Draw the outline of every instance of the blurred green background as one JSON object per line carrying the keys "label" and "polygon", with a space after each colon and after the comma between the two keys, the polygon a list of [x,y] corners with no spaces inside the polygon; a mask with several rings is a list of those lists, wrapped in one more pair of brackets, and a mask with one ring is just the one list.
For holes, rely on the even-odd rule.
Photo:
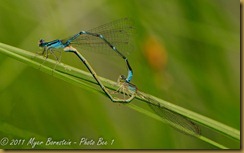
{"label": "blurred green background", "polygon": [[[87,30],[111,21],[125,17],[129,17],[135,20],[136,33],[135,50],[128,56],[134,71],[134,77],[132,81],[142,91],[153,95],[203,115],[240,130],[240,6],[239,1],[217,0],[128,0],[121,1],[109,0],[20,0],[0,0],[0,42],[34,52],[39,50],[37,43],[40,38],[51,40],[70,36],[82,30]],[[82,137],[96,141],[101,137],[110,142],[114,140],[113,145],[101,146],[73,146],[69,148],[102,149],[210,149],[216,148],[196,138],[183,134],[160,122],[120,104],[115,104],[102,94],[95,94],[91,91],[82,89],[58,79],[1,54],[0,59],[0,138],[5,137],[11,139],[36,137],[36,139],[51,137],[56,140],[64,140],[79,141]],[[211,134],[203,128],[203,133],[218,142],[221,141],[233,148],[241,147],[230,143],[218,134]],[[30,146],[6,146],[10,148],[30,148]],[[99,71],[106,71],[107,68],[100,68]],[[52,146],[44,146],[48,148],[56,148]]]}

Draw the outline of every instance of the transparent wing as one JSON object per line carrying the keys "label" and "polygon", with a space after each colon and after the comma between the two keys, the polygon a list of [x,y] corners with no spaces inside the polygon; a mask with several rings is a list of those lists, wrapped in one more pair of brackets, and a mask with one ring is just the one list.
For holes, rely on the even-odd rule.
{"label": "transparent wing", "polygon": [[[131,20],[127,18],[123,18],[106,24],[90,30],[87,30],[90,32],[103,35],[104,38],[106,39],[121,52],[125,54],[128,54],[133,48],[133,37],[134,29],[132,20]],[[74,46],[77,46],[82,49],[88,51],[105,53],[105,54],[113,52],[113,51],[105,41],[98,37],[87,35],[82,35],[70,43]]]}
{"label": "transparent wing", "polygon": [[156,114],[157,114],[162,118],[169,124],[173,127],[180,131],[185,133],[188,134],[200,135],[200,128],[194,123],[188,119],[183,116],[165,108],[158,105],[150,104],[149,103],[149,107],[153,110],[154,110]]}
{"label": "transparent wing", "polygon": [[144,99],[146,99],[145,103],[146,102],[152,110],[164,120],[164,122],[168,124],[179,131],[190,135],[200,135],[201,133],[200,127],[192,121],[189,119],[179,114],[168,109],[158,102],[157,101],[157,100],[150,97],[147,97],[143,96],[138,90],[138,95]]}

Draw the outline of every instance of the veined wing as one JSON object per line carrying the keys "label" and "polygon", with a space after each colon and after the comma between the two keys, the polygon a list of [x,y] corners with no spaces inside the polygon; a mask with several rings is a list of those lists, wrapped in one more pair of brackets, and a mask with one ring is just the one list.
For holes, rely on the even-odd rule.
{"label": "veined wing", "polygon": [[[133,49],[134,41],[133,43],[133,38],[132,36],[134,32],[134,29],[132,20],[127,18],[123,18],[106,24],[90,30],[87,31],[90,32],[103,35],[104,38],[114,46],[121,52],[127,54]],[[85,50],[95,52],[101,52],[106,54],[109,53],[113,52],[113,51],[107,43],[102,39],[98,37],[93,36],[84,34],[84,35],[79,36],[78,38],[71,42],[72,45],[77,46],[82,49]]]}

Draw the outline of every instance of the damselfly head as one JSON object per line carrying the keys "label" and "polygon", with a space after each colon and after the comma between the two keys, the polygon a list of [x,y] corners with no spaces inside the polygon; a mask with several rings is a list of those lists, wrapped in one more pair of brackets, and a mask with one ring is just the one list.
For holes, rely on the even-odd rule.
{"label": "damselfly head", "polygon": [[117,81],[117,83],[127,82],[126,81],[126,77],[124,75],[120,75]]}
{"label": "damselfly head", "polygon": [[134,96],[137,92],[137,87],[133,84],[130,83],[126,81],[126,77],[124,75],[120,75],[117,81],[117,82],[119,86],[119,91],[121,91],[127,95],[131,97],[133,96],[134,98]]}
{"label": "damselfly head", "polygon": [[41,39],[39,42],[39,47],[44,47],[44,43],[45,43],[44,39]]}

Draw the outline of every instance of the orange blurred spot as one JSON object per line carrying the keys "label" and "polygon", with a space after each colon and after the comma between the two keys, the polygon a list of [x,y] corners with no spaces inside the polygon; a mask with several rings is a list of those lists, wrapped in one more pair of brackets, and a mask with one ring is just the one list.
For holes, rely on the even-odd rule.
{"label": "orange blurred spot", "polygon": [[150,66],[156,71],[160,71],[164,70],[165,67],[167,62],[167,54],[165,49],[163,45],[164,44],[159,43],[157,39],[153,37],[149,37],[146,41],[144,47],[143,45],[144,50],[144,54]]}

